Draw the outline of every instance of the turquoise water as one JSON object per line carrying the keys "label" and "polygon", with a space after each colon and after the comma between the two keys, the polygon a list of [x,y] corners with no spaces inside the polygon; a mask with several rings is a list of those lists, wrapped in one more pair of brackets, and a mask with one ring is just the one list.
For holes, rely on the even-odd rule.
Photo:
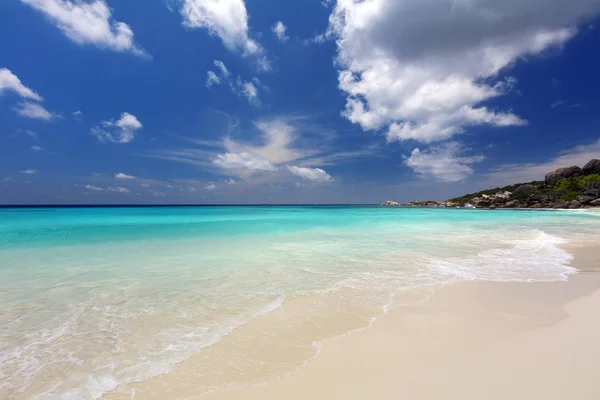
{"label": "turquoise water", "polygon": [[549,211],[497,211],[334,206],[328,207],[189,207],[0,209],[0,398],[94,399],[174,370],[178,364],[202,352],[253,319],[300,299],[339,294],[346,306],[386,308],[398,292],[417,287],[437,287],[457,279],[479,279],[503,281],[563,280],[576,271],[570,265],[572,257],[559,244],[597,242],[600,237],[600,217],[592,212]]}

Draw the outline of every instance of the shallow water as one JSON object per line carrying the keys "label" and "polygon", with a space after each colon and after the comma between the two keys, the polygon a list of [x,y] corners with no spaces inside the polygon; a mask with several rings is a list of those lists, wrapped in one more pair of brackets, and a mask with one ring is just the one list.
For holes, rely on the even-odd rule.
{"label": "shallow water", "polygon": [[[592,212],[429,209],[333,207],[229,207],[0,209],[0,399],[94,399],[135,392],[137,386],[175,372],[178,365],[206,356],[198,370],[217,371],[219,361],[206,355],[220,351],[219,359],[233,359],[221,342],[226,337],[237,337],[240,343],[249,343],[243,328],[266,315],[278,315],[278,322],[269,321],[270,341],[300,350],[294,360],[270,360],[269,349],[245,357],[238,345],[235,362],[228,362],[229,369],[238,369],[239,375],[214,377],[198,372],[205,381],[194,386],[200,391],[255,380],[245,372],[264,368],[264,379],[293,369],[314,354],[303,349],[317,341],[363,326],[391,302],[394,295],[418,287],[434,288],[460,278],[506,281],[562,280],[575,271],[570,265],[571,256],[557,245],[572,243],[597,242],[600,237],[600,217]],[[290,314],[298,326],[290,330]]]}

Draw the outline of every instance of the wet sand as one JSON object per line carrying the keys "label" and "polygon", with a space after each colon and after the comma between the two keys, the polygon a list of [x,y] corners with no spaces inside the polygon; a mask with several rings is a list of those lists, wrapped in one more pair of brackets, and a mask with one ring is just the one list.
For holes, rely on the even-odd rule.
{"label": "wet sand", "polygon": [[375,321],[372,327],[329,340],[322,344],[319,355],[295,373],[259,386],[229,389],[195,397],[208,400],[235,399],[458,399],[492,399],[533,400],[564,399],[595,400],[600,398],[600,386],[597,382],[600,346],[600,252],[598,248],[570,249],[575,256],[574,264],[582,271],[567,282],[530,283],[457,282],[438,290],[429,300],[416,305],[397,307]]}

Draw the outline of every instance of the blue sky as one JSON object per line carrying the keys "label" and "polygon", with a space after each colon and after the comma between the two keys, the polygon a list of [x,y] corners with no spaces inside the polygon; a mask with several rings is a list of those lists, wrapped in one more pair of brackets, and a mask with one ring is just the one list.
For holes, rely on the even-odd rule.
{"label": "blue sky", "polygon": [[600,29],[600,2],[592,0],[557,1],[417,0],[129,0],[11,0],[0,2],[0,204],[183,203],[377,203],[384,200],[443,199],[475,190],[541,178],[550,170],[600,157]]}

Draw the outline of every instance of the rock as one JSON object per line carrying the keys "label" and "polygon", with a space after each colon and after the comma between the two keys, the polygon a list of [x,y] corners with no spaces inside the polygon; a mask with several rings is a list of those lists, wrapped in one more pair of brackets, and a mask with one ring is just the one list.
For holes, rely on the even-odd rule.
{"label": "rock", "polygon": [[534,191],[536,189],[535,186],[534,186],[530,184],[525,184],[520,186],[515,190],[514,195],[517,196],[522,196],[527,195]]}
{"label": "rock", "polygon": [[586,195],[582,195],[577,198],[577,201],[582,204],[587,204],[596,199],[597,198],[592,196]]}
{"label": "rock", "polygon": [[590,181],[586,183],[584,187],[585,190],[596,189],[600,189],[600,182],[596,181]]}
{"label": "rock", "polygon": [[381,202],[381,206],[391,207],[395,207],[400,206],[400,204],[396,202],[392,201],[386,201],[382,203]]}
{"label": "rock", "polygon": [[594,181],[590,181],[585,184],[583,194],[597,198],[599,198],[600,196],[600,182]]}
{"label": "rock", "polygon": [[494,210],[498,207],[497,206],[493,204],[488,207],[490,210]]}
{"label": "rock", "polygon": [[454,208],[459,206],[459,204],[454,202],[448,201],[447,201],[439,204],[439,207]]}
{"label": "rock", "polygon": [[582,171],[583,175],[600,174],[600,160],[596,159],[591,159],[582,169]]}
{"label": "rock", "polygon": [[553,186],[561,180],[561,179],[582,176],[582,169],[577,166],[572,166],[565,168],[560,168],[553,172],[548,173],[545,177],[545,182],[546,186]]}
{"label": "rock", "polygon": [[528,208],[542,208],[542,204],[540,203],[535,203],[533,204],[528,206]]}
{"label": "rock", "polygon": [[403,203],[402,206],[409,207],[437,207],[440,205],[435,201],[412,201],[407,203]]}
{"label": "rock", "polygon": [[472,199],[471,200],[471,204],[472,204],[477,207],[489,207],[492,203],[491,197],[486,195],[482,195],[481,197],[476,197]]}
{"label": "rock", "polygon": [[589,205],[594,206],[600,206],[600,198],[595,200],[594,200],[589,203]]}
{"label": "rock", "polygon": [[580,203],[576,200],[572,200],[574,201],[569,202],[569,204],[568,208],[571,209],[577,209],[581,207],[581,203]]}
{"label": "rock", "polygon": [[552,207],[552,208],[557,209],[565,209],[569,208],[570,203],[567,201],[561,200],[559,200],[553,204]]}
{"label": "rock", "polygon": [[519,208],[521,207],[520,203],[516,200],[515,200],[507,202],[504,206],[507,208]]}
{"label": "rock", "polygon": [[533,203],[537,202],[541,203],[548,202],[554,202],[558,200],[558,194],[554,193],[549,193],[537,192],[533,194],[528,198],[528,202],[532,202]]}

